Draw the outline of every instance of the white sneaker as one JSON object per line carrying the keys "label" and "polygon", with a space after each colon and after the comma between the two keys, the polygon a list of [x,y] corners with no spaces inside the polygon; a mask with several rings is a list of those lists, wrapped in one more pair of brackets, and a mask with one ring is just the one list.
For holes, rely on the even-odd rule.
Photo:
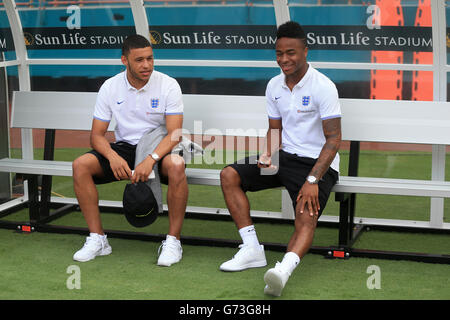
{"label": "white sneaker", "polygon": [[86,238],[86,241],[83,247],[74,254],[73,259],[76,261],[84,262],[89,261],[93,259],[97,256],[103,256],[111,254],[112,249],[108,242],[106,235],[102,236],[98,234],[94,233],[90,233],[90,236]]}
{"label": "white sneaker", "polygon": [[275,296],[281,296],[282,291],[288,280],[291,275],[286,271],[281,268],[281,263],[277,262],[274,268],[269,269],[264,276],[264,280],[266,284],[264,289],[264,293]]}
{"label": "white sneaker", "polygon": [[264,245],[252,246],[240,244],[239,247],[240,249],[237,253],[232,259],[225,262],[220,266],[220,270],[225,271],[241,271],[250,268],[263,267],[267,265],[267,262],[265,256],[264,249]]}
{"label": "white sneaker", "polygon": [[158,250],[159,257],[156,265],[163,266],[169,266],[180,261],[182,257],[182,249],[180,241],[175,238],[175,237],[167,235],[166,240],[162,241],[162,243]]}

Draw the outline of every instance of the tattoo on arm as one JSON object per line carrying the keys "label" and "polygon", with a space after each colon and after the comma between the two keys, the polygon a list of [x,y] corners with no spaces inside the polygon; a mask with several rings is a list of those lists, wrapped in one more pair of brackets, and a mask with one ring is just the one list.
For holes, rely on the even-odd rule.
{"label": "tattoo on arm", "polygon": [[341,118],[334,118],[332,119],[325,120],[321,123],[323,124],[323,129],[326,141],[322,149],[318,159],[312,170],[310,174],[313,175],[319,179],[323,176],[328,169],[334,158],[339,149],[341,141]]}

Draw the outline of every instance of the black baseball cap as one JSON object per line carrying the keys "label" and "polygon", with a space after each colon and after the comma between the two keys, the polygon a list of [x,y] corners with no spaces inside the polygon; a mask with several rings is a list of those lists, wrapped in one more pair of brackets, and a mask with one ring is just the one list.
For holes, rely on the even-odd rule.
{"label": "black baseball cap", "polygon": [[144,182],[140,182],[133,184],[126,184],[123,196],[123,208],[125,216],[128,222],[135,227],[144,227],[149,225],[155,221],[158,215],[158,204],[150,187]]}

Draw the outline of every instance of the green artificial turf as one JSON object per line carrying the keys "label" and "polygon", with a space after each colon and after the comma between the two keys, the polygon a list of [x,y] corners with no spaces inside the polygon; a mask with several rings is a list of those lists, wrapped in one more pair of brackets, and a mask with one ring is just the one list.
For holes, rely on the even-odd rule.
{"label": "green artificial turf", "polygon": [[[0,228],[0,299],[150,299],[154,300],[177,299],[269,299],[276,299],[263,294],[263,273],[282,258],[282,252],[265,250],[269,266],[236,273],[219,272],[219,265],[233,256],[238,248],[223,248],[204,246],[183,245],[184,254],[181,262],[169,268],[155,266],[159,242],[109,238],[114,251],[110,256],[97,258],[91,262],[81,263],[72,260],[73,253],[84,245],[85,235],[38,233],[24,234]],[[378,299],[433,300],[450,298],[449,265],[361,258],[351,258],[347,260],[330,260],[316,254],[307,254],[291,277],[280,299],[292,300],[329,299]],[[359,175],[419,179],[429,179],[431,172],[431,154],[424,152],[395,152],[361,151]],[[377,231],[364,231],[353,247],[365,249],[450,254],[450,242],[447,235]],[[429,220],[429,198],[370,195],[357,195],[357,216],[394,219]],[[216,221],[192,218],[188,213],[183,226],[182,237],[195,236],[236,240],[241,239],[232,221]],[[168,231],[168,219],[166,215],[158,217],[155,223],[145,228],[137,229],[128,224],[122,214],[105,212],[101,214],[105,230],[135,231],[163,235]],[[220,187],[189,185],[189,205],[217,208],[225,208]],[[255,222],[260,241],[286,244],[293,230],[293,225],[280,223]],[[281,210],[281,191],[277,189],[248,194],[253,210],[277,211]],[[337,244],[338,229],[321,227],[316,230],[313,246],[332,246]],[[99,186],[100,199],[121,201],[124,185],[126,181]],[[71,178],[53,177],[53,195],[74,197]],[[82,214],[77,210],[50,223],[56,225],[86,227]],[[81,289],[67,289],[67,281],[72,274],[66,272],[72,266],[79,266],[81,273]],[[374,265],[381,271],[381,289],[369,289],[366,284],[371,275],[367,268]],[[56,159],[69,161],[83,153],[85,149],[56,149]],[[27,221],[28,213],[25,209],[2,218],[9,221]],[[323,215],[338,215],[338,206],[332,194]],[[341,156],[342,174],[346,174],[348,152],[342,151]],[[444,222],[450,222],[450,206],[448,198],[445,202]],[[42,158],[42,150],[36,150],[36,159]],[[220,169],[224,165],[214,164],[206,167]],[[188,166],[205,167],[203,163]]]}
{"label": "green artificial turf", "polygon": [[[353,258],[346,260],[334,260],[326,259],[319,255],[307,254],[290,278],[280,298],[263,295],[263,276],[266,270],[282,257],[282,253],[265,250],[269,266],[233,273],[221,272],[218,268],[220,264],[234,255],[237,249],[185,245],[181,262],[170,267],[157,267],[156,262],[159,243],[136,240],[108,239],[114,251],[111,255],[97,258],[85,263],[72,261],[72,254],[83,245],[84,237],[79,235],[35,233],[23,234],[8,230],[0,230],[0,270],[2,277],[0,284],[0,299],[32,299],[55,300],[75,299],[104,300],[127,299],[164,300],[181,299],[208,300],[215,299],[226,300],[281,299],[290,300],[343,299],[347,300],[360,299],[430,300],[450,298],[450,280],[448,276],[449,269],[448,265],[360,258]],[[372,275],[371,266],[378,266],[380,273],[380,289],[369,289],[367,282]],[[73,266],[79,267],[80,288],[70,289],[73,284]]]}

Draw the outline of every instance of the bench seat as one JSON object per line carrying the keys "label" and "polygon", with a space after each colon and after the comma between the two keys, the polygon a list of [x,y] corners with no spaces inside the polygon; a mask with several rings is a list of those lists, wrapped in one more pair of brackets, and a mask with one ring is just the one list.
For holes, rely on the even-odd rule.
{"label": "bench seat", "polygon": [[[445,181],[420,180],[385,178],[361,177],[341,176],[338,182],[333,189],[334,192],[345,193],[378,194],[391,195],[414,196],[437,197],[450,198],[450,182]],[[72,162],[68,161],[38,160],[32,160],[4,158],[0,160],[0,171],[5,172],[11,172],[25,174],[57,176],[72,176]],[[215,169],[187,168],[186,173],[188,179],[188,183],[193,184],[216,186],[220,186],[220,169]]]}

